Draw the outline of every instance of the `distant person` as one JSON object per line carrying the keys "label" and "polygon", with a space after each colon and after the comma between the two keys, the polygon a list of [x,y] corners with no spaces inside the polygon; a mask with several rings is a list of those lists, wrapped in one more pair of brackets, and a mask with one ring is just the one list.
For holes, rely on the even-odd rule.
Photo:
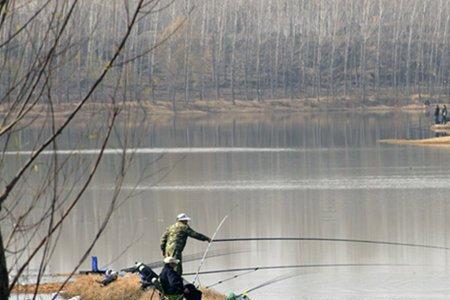
{"label": "distant person", "polygon": [[445,124],[447,123],[447,115],[448,113],[446,105],[444,105],[442,111],[442,123]]}
{"label": "distant person", "polygon": [[182,275],[182,253],[185,247],[188,237],[190,237],[202,241],[206,241],[211,242],[210,238],[191,229],[188,223],[191,219],[185,214],[183,213],[178,215],[176,223],[168,227],[161,239],[161,250],[164,257],[173,257],[181,261],[177,264],[176,269],[179,275]]}
{"label": "distant person", "polygon": [[424,101],[425,112],[425,116],[428,117],[431,115],[432,111],[431,103],[429,99],[428,99]]}
{"label": "distant person", "polygon": [[159,281],[162,287],[164,293],[165,299],[172,300],[178,300],[182,299],[193,300],[200,300],[202,297],[202,293],[198,290],[191,284],[184,285],[183,279],[179,273],[175,270],[180,262],[181,261],[173,257],[167,257],[163,260],[165,264],[159,276]]}
{"label": "distant person", "polygon": [[436,105],[434,116],[435,118],[435,124],[439,124],[440,122],[440,109],[439,105]]}

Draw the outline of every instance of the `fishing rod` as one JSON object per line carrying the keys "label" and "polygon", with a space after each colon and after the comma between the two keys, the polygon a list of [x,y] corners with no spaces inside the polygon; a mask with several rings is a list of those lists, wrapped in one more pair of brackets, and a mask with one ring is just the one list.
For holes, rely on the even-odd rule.
{"label": "fishing rod", "polygon": [[[399,267],[406,267],[419,266],[421,265],[401,264],[306,264],[304,265],[280,265],[272,266],[254,267],[236,268],[228,269],[224,269],[205,271],[200,272],[199,274],[203,275],[224,273],[233,272],[249,271],[257,269],[260,270],[288,269],[299,268],[316,268],[339,267],[390,267],[394,266]],[[192,276],[196,275],[196,272],[189,273],[184,273],[183,276]]]}
{"label": "fishing rod", "polygon": [[228,281],[250,274],[259,270],[259,267],[257,267],[247,272],[242,273],[234,275],[234,276],[221,280],[204,288],[209,289],[216,286]]}
{"label": "fishing rod", "polygon": [[[245,295],[253,291],[269,285],[301,275],[302,273],[301,273],[297,271],[296,272],[284,275],[279,276],[267,281],[260,284],[252,288],[247,290],[243,293],[240,295]],[[303,267],[315,267],[319,266],[324,267],[357,267],[378,266],[414,266],[416,265],[402,264],[327,264],[329,265],[326,264],[322,265],[306,265]]]}
{"label": "fishing rod", "polygon": [[450,247],[431,245],[420,244],[408,243],[392,242],[388,241],[376,241],[372,240],[352,239],[330,238],[299,237],[267,237],[259,238],[247,237],[242,238],[232,238],[216,239],[212,242],[231,242],[254,241],[317,241],[324,242],[328,241],[333,242],[347,242],[352,243],[373,244],[386,245],[403,246],[421,248],[435,249],[446,250],[450,250]]}
{"label": "fishing rod", "polygon": [[247,290],[240,295],[246,295],[251,292],[264,287],[277,283],[281,281],[293,278],[298,276],[302,274],[303,273],[295,272],[293,273],[287,274],[276,277],[270,280],[268,280],[254,287]]}
{"label": "fishing rod", "polygon": [[285,280],[293,278],[302,274],[303,273],[295,272],[279,276],[272,279],[264,282],[237,295],[233,293],[228,294],[226,299],[229,300],[238,300],[251,299],[248,297],[248,293],[269,285]]}
{"label": "fishing rod", "polygon": [[[234,254],[245,253],[249,251],[240,250],[234,251],[216,250],[210,252],[209,257],[218,257],[232,255]],[[183,257],[183,261],[186,262],[193,262],[201,260],[204,254],[205,253],[194,253],[196,254],[187,255]],[[162,261],[156,261],[146,264],[146,265],[151,268],[159,268],[164,266],[164,262]],[[121,271],[129,273],[131,273],[137,269],[134,265],[133,267],[129,267],[127,268],[121,269]]]}
{"label": "fishing rod", "polygon": [[[251,292],[264,287],[277,283],[281,281],[293,278],[302,275],[303,273],[302,273],[298,271],[295,272],[279,276],[272,279],[264,282],[243,292],[242,293],[237,295],[233,293],[230,293],[227,297],[227,299],[234,300],[236,300],[249,299],[247,295]],[[330,265],[332,264],[328,265],[319,265],[322,266],[335,266],[333,267],[340,266],[353,266],[351,267],[360,266],[393,266],[388,264],[384,265],[378,264],[380,265],[372,264],[336,264]],[[313,265],[304,265],[307,266],[315,266]]]}
{"label": "fishing rod", "polygon": [[233,206],[228,214],[224,216],[224,217],[219,224],[210,240],[202,258],[199,265],[193,281],[192,284],[195,285],[195,283],[199,277],[201,269],[205,260],[209,250],[212,244],[215,240],[216,236],[220,230],[222,226],[229,216],[234,210],[236,208],[240,205],[238,204],[237,204]]}
{"label": "fishing rod", "polygon": [[214,241],[215,237],[224,223],[228,217],[228,215],[226,215],[219,224],[214,233],[210,241],[209,242],[207,247],[204,253],[199,265],[194,279],[192,283],[194,285],[198,278],[202,267],[212,243]]}

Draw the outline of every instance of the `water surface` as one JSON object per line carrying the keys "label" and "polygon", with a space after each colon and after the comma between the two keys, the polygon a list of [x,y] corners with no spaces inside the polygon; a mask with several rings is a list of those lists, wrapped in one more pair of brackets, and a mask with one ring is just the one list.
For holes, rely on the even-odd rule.
{"label": "water surface", "polygon": [[[135,261],[160,261],[159,238],[178,213],[185,212],[193,218],[192,227],[210,236],[225,215],[230,215],[217,237],[320,237],[376,240],[446,246],[449,240],[450,150],[378,144],[376,140],[390,138],[423,138],[431,136],[429,130],[430,120],[419,114],[370,114],[324,113],[315,115],[258,117],[252,118],[238,116],[226,118],[214,116],[194,119],[177,119],[158,124],[146,123],[139,127],[129,142],[128,156],[134,157],[123,186],[120,208],[114,214],[109,226],[93,251],[103,263],[115,268],[128,266]],[[450,297],[448,251],[383,245],[371,245],[337,242],[264,241],[214,244],[212,249],[230,254],[211,258],[205,263],[203,270],[279,265],[320,264],[392,264],[392,266],[330,266],[287,270],[260,270],[217,286],[217,290],[242,292],[278,276],[292,273],[295,277],[256,290],[249,295],[257,299],[438,299]],[[93,238],[105,214],[114,189],[123,141],[115,137],[110,144],[94,182],[64,227],[49,272],[65,272],[75,265]],[[80,161],[93,159],[98,152],[98,141],[89,137],[82,127],[76,127],[62,137],[58,150],[62,157],[73,155]],[[34,150],[22,145],[7,155],[8,164],[15,166]],[[230,273],[200,276],[201,283],[207,285],[236,274]],[[207,247],[205,243],[189,241],[184,254],[200,253]],[[22,132],[21,140],[34,140],[33,128]],[[186,272],[196,271],[199,262],[188,262],[184,266]],[[51,158],[54,151],[48,150],[42,159]],[[82,268],[90,268],[86,262]]]}

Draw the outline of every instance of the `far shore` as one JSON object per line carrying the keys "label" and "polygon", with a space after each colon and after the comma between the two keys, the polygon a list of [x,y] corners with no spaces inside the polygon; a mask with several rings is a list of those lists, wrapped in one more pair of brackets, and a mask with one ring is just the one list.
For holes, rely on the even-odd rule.
{"label": "far shore", "polygon": [[[124,110],[128,110],[131,112],[144,112],[154,118],[172,116],[200,116],[210,114],[264,114],[287,113],[341,112],[381,112],[404,111],[413,112],[422,111],[426,108],[418,97],[412,97],[407,101],[403,101],[404,105],[392,105],[392,99],[386,99],[368,100],[364,103],[354,99],[344,99],[344,98],[332,100],[325,98],[318,100],[316,98],[264,100],[260,101],[254,100],[236,100],[234,103],[230,100],[197,100],[190,102],[176,102],[175,111],[171,101],[131,101],[125,102]],[[89,101],[84,107],[82,113],[96,113],[107,112],[112,106],[111,102],[107,101]],[[69,115],[77,105],[77,101],[70,103],[54,104],[54,116],[57,118],[63,118]],[[49,116],[49,107],[46,105],[36,105],[26,116],[36,118]],[[0,105],[0,114],[6,115],[10,109],[6,104]]]}
{"label": "far shore", "polygon": [[450,149],[450,136],[442,136],[444,137],[439,137],[424,139],[415,140],[401,139],[391,139],[381,140],[378,142],[382,144],[403,145],[421,146],[432,147],[436,147],[441,148]]}
{"label": "far shore", "polygon": [[447,124],[436,124],[431,126],[431,130],[435,132],[449,132],[450,130],[450,123],[445,123]]}

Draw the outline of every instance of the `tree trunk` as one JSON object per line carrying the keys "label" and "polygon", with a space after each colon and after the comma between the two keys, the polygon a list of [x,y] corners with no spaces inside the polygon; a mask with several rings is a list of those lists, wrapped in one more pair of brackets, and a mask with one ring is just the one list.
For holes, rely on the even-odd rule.
{"label": "tree trunk", "polygon": [[419,95],[420,96],[422,92],[422,88],[421,90],[423,80],[424,68],[424,25],[426,18],[425,11],[425,7],[422,7],[421,21],[420,23],[418,37],[419,41],[417,42],[418,46],[417,62],[415,80],[415,90]]}
{"label": "tree trunk", "polygon": [[226,79],[227,71],[227,65],[225,49],[226,45],[225,44],[225,38],[227,26],[227,19],[226,15],[227,13],[225,5],[222,5],[221,8],[219,22],[219,38],[218,43],[219,43],[218,47],[217,58],[218,65],[217,80],[217,86],[218,90],[217,94],[220,95],[220,84],[221,74],[223,74],[224,79]]}
{"label": "tree trunk", "polygon": [[322,81],[321,74],[322,52],[322,41],[321,37],[322,33],[321,31],[322,19],[322,4],[321,0],[319,2],[319,8],[317,24],[318,28],[318,40],[317,51],[315,67],[316,82],[315,87],[316,85],[316,98],[318,102],[320,100],[321,92]]}
{"label": "tree trunk", "polygon": [[271,79],[272,87],[272,99],[277,98],[278,98],[278,94],[279,74],[279,63],[280,49],[279,51],[280,45],[281,26],[280,21],[280,14],[281,14],[279,6],[279,1],[277,1],[276,10],[276,28],[277,26],[276,35],[275,47],[274,64],[274,70],[272,70],[272,74],[273,78]]}
{"label": "tree trunk", "polygon": [[398,56],[398,49],[400,36],[401,16],[400,14],[402,10],[403,6],[403,1],[401,0],[400,3],[400,9],[396,9],[396,15],[395,13],[394,18],[396,21],[394,39],[394,63],[392,67],[393,84],[393,86],[395,97],[396,102],[398,102],[398,75],[399,71]]}
{"label": "tree trunk", "polygon": [[190,65],[189,60],[190,56],[191,40],[190,35],[191,37],[191,32],[192,24],[190,19],[188,19],[188,15],[190,8],[191,10],[190,0],[186,2],[185,14],[188,21],[187,22],[185,30],[185,43],[184,70],[184,84],[185,94],[184,98],[186,103],[190,101]]}
{"label": "tree trunk", "polygon": [[383,17],[383,1],[379,0],[379,8],[378,23],[377,44],[377,51],[376,58],[377,62],[376,69],[376,88],[378,93],[380,93],[380,72],[381,64],[380,60],[381,40],[382,19]]}
{"label": "tree trunk", "polygon": [[331,54],[329,70],[329,95],[334,102],[335,97],[334,80],[334,73],[335,55],[335,51],[336,47],[335,45],[337,24],[338,24],[338,13],[339,3],[337,0],[333,11],[333,26],[331,42],[332,49],[331,50]]}
{"label": "tree trunk", "polygon": [[[295,26],[293,15],[294,7],[291,8],[290,17],[290,27],[291,46],[290,59],[288,72],[288,76],[287,80],[290,88],[290,99],[293,100],[294,98],[294,80],[292,80],[294,77],[294,63],[295,59],[296,41],[296,24]],[[300,62],[299,60],[299,64],[300,66]],[[300,73],[299,76],[300,78]]]}
{"label": "tree trunk", "polygon": [[212,76],[214,84],[215,96],[216,100],[220,99],[219,82],[218,70],[217,63],[217,57],[216,53],[217,49],[216,44],[215,32],[214,32],[211,37],[211,45],[212,51],[211,49],[212,61]]}
{"label": "tree trunk", "polygon": [[[171,68],[172,59],[173,55],[174,43],[173,39],[170,39],[168,45],[168,52],[167,67],[169,71],[168,73],[169,83],[167,86],[168,89],[167,92],[172,101],[172,109],[175,113],[176,109],[176,88],[175,83],[176,77],[175,73]],[[172,10],[171,16],[171,20],[174,21],[175,19],[176,14],[175,5],[173,5]]]}
{"label": "tree trunk", "polygon": [[9,280],[7,268],[6,263],[5,253],[4,251],[2,235],[0,229],[0,299],[8,299],[9,297]]}
{"label": "tree trunk", "polygon": [[368,9],[367,7],[368,5],[364,0],[363,5],[363,16],[361,30],[362,28],[362,34],[361,55],[361,62],[362,66],[361,77],[361,94],[362,102],[365,103],[366,101],[366,76],[367,70],[366,55],[366,46],[368,33],[367,30],[368,25],[367,22]]}
{"label": "tree trunk", "polygon": [[[250,35],[249,26],[244,24],[245,28],[245,43],[244,56],[245,54],[244,61],[244,67],[243,65],[244,73],[244,84],[245,94],[246,100],[250,100],[249,89],[249,71],[248,69],[250,65],[249,58],[249,45]],[[246,24],[250,21],[247,20],[248,21],[243,23]]]}
{"label": "tree trunk", "polygon": [[[344,65],[344,96],[346,97],[348,93],[348,69],[349,53],[351,40],[352,30],[353,14],[354,6],[354,2],[352,2],[351,7],[350,18],[347,17],[346,28],[346,40],[345,44]],[[350,82],[352,82],[351,77],[350,75]]]}
{"label": "tree trunk", "polygon": [[415,23],[416,6],[416,2],[414,2],[413,12],[412,13],[410,21],[409,32],[408,42],[407,51],[407,62],[406,69],[407,67],[406,76],[406,92],[407,96],[411,92],[410,88],[411,72],[411,51],[412,43],[413,31],[413,27],[416,22]]}
{"label": "tree trunk", "polygon": [[[152,102],[156,103],[155,87],[156,89],[156,82],[154,78],[155,60],[155,51],[151,51],[150,66],[150,74],[151,94]],[[159,19],[160,15],[159,9],[156,15],[156,19],[153,36],[153,43],[152,47],[155,48],[158,42]]]}
{"label": "tree trunk", "polygon": [[[444,28],[443,30],[441,39],[442,43],[440,49],[440,56],[439,58],[440,62],[438,66],[439,67],[438,74],[438,83],[441,88],[443,88],[445,84],[444,81],[444,73],[446,69],[446,57],[445,53],[447,52],[447,42],[448,22],[448,15],[447,18],[443,21],[444,23]],[[442,7],[441,11],[445,12],[447,11],[446,7]],[[445,90],[442,91],[445,93]],[[446,6],[448,5],[447,3]]]}
{"label": "tree trunk", "polygon": [[233,35],[232,46],[231,70],[231,82],[232,98],[232,102],[234,106],[235,104],[236,97],[235,92],[235,76],[236,70],[235,72],[236,49],[237,33],[238,27],[237,29],[238,21],[238,12],[239,8],[237,4],[236,5],[234,15]]}
{"label": "tree trunk", "polygon": [[206,40],[207,32],[207,22],[208,24],[207,15],[207,5],[205,2],[203,5],[202,21],[201,38],[201,46],[200,44],[201,52],[201,56],[200,77],[200,100],[203,100],[205,97],[205,67],[207,63],[205,58],[206,54],[206,50],[207,38]]}
{"label": "tree trunk", "polygon": [[261,53],[262,33],[262,21],[263,15],[262,17],[263,11],[263,4],[261,0],[260,9],[259,7],[258,26],[257,41],[256,62],[257,82],[257,89],[258,101],[262,101],[261,88]]}

